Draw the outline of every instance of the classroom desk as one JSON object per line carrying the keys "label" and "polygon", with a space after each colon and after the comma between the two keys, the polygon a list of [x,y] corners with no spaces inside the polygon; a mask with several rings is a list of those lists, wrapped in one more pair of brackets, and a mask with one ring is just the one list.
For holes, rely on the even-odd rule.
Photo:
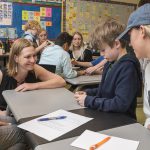
{"label": "classroom desk", "polygon": [[70,84],[71,84],[71,88],[69,90],[73,91],[77,91],[82,89],[84,86],[91,85],[98,85],[101,81],[102,75],[89,75],[91,76],[87,75],[82,75],[84,76],[79,76],[75,78],[69,79],[66,78],[65,80]]}
{"label": "classroom desk", "polygon": [[56,89],[47,89],[30,91],[22,92],[16,92],[13,90],[9,90],[5,91],[2,93],[6,101],[16,120],[19,121],[24,118],[26,118],[34,116],[42,115],[50,113],[59,109],[63,109],[67,110],[78,109],[82,107],[78,105],[74,98],[74,94],[68,90],[64,88],[58,88]]}
{"label": "classroom desk", "polygon": [[[135,124],[132,124],[115,128],[102,131],[100,133],[106,134],[119,137],[128,139],[133,140],[140,141],[139,145],[137,149],[138,150],[149,150],[150,146],[150,141],[149,143],[150,135],[150,131],[149,131],[143,127],[143,126],[138,123],[133,123]],[[58,149],[67,150],[81,150],[81,149],[74,147],[70,146],[70,144],[78,137],[72,137],[74,138],[70,138],[58,141],[45,144],[37,146],[35,149],[36,150],[51,150],[49,149],[56,150],[60,150]]]}
{"label": "classroom desk", "polygon": [[[89,117],[94,118],[94,119],[71,131],[61,136],[54,140],[52,141],[57,141],[74,137],[78,136],[84,131],[87,129],[95,131],[99,131],[113,128],[126,125],[129,124],[135,123],[136,121],[134,119],[130,118],[127,116],[123,114],[119,113],[112,113],[100,112],[98,111],[85,108],[83,108],[81,109],[72,110],[69,112],[71,112],[85,116]],[[51,147],[51,142],[48,141],[33,134],[27,131],[26,136],[27,141],[34,150],[37,147],[41,147],[38,145],[42,145],[46,143],[49,145],[50,145],[48,149],[47,150],[52,149]],[[25,122],[28,120],[34,119],[32,118],[27,118],[21,121]],[[59,149],[63,149],[67,150],[64,148],[59,148]],[[53,149],[58,150],[57,148],[55,148]],[[42,150],[46,150],[47,149],[44,149]],[[66,146],[67,148],[67,145]]]}

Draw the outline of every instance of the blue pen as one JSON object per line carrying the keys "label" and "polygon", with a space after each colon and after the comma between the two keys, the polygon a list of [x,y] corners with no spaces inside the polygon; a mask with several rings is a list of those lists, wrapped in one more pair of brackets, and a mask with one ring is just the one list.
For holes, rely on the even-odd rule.
{"label": "blue pen", "polygon": [[58,116],[57,117],[53,117],[41,118],[37,120],[39,121],[44,121],[55,120],[64,119],[68,116]]}

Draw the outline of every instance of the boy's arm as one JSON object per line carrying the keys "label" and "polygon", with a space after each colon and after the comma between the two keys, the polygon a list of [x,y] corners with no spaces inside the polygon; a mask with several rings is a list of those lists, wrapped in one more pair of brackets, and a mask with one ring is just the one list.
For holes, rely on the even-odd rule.
{"label": "boy's arm", "polygon": [[89,67],[93,66],[91,62],[80,62],[73,59],[71,62],[74,66],[75,65],[85,67]]}
{"label": "boy's arm", "polygon": [[87,89],[83,91],[85,91],[87,95],[91,96],[95,96],[97,94],[98,88],[93,88],[91,89]]}
{"label": "boy's arm", "polygon": [[107,62],[107,60],[105,59],[103,60],[99,63],[96,65],[92,67],[87,68],[86,71],[87,74],[91,74],[95,72],[95,74],[97,70],[100,69],[100,70],[103,69],[104,66]]}

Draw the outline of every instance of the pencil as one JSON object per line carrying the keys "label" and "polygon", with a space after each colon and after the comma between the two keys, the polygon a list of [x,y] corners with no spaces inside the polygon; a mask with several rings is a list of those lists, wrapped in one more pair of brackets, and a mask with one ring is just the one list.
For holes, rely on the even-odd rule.
{"label": "pencil", "polygon": [[106,138],[99,142],[89,147],[91,148],[88,150],[94,150],[98,148],[104,144],[108,141],[109,141],[111,137],[106,137]]}

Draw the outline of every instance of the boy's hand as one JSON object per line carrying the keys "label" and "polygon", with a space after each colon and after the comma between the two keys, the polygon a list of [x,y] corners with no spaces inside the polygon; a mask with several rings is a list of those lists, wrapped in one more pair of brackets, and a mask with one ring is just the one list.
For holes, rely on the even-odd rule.
{"label": "boy's hand", "polygon": [[79,105],[84,107],[84,105],[85,99],[87,95],[86,96],[86,92],[82,91],[77,91],[79,92],[76,92],[74,96]]}

